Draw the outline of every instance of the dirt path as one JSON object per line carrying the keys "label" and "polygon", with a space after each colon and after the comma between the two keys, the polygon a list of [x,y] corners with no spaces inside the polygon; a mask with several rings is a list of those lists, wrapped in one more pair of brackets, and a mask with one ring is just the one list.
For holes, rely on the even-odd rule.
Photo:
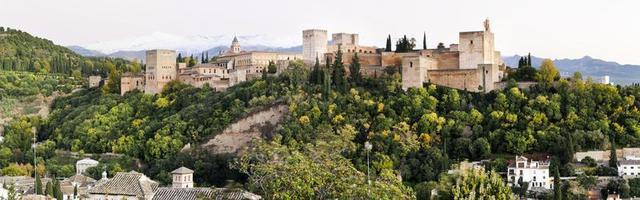
{"label": "dirt path", "polygon": [[227,127],[222,133],[217,135],[212,139],[206,142],[203,146],[211,150],[216,153],[236,153],[240,148],[245,146],[254,139],[262,138],[263,133],[268,133],[273,131],[278,123],[280,123],[283,118],[287,113],[288,109],[287,105],[276,105],[264,110],[253,113],[246,117],[241,119]]}

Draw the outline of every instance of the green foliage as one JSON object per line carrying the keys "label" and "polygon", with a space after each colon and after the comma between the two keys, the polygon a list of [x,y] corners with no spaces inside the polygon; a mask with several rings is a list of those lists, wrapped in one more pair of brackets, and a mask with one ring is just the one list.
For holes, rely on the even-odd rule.
{"label": "green foliage", "polygon": [[356,52],[354,56],[352,59],[350,66],[349,65],[350,79],[351,83],[356,84],[360,84],[360,83],[362,79],[362,75],[360,71],[361,65],[357,54]]}
{"label": "green foliage", "polygon": [[275,63],[276,62],[270,61],[269,62],[269,63],[267,67],[268,71],[268,73],[273,74],[275,74],[277,71],[277,67]]}
{"label": "green foliage", "polygon": [[34,189],[36,194],[40,195],[44,194],[44,192],[42,188],[42,182],[40,176],[42,175],[38,175],[37,177],[36,175],[35,181],[35,185]]}
{"label": "green foliage", "polygon": [[551,84],[555,80],[559,79],[560,75],[552,60],[548,59],[545,59],[542,63],[538,72],[536,76],[536,80],[541,83],[547,84]]}
{"label": "green foliage", "polygon": [[633,178],[628,180],[628,184],[630,188],[629,196],[633,197],[637,197],[640,196],[640,178]]}
{"label": "green foliage", "polygon": [[80,72],[84,75],[106,74],[107,70],[103,69],[103,63],[108,60],[115,61],[122,64],[118,69],[122,71],[131,71],[128,61],[122,59],[102,58],[86,58],[79,55],[64,47],[56,45],[51,41],[33,36],[28,33],[18,30],[7,28],[7,30],[2,32],[0,36],[0,69],[7,71],[25,71],[43,73],[51,73],[71,75],[74,72]]}
{"label": "green foliage", "polygon": [[390,52],[392,51],[392,47],[391,36],[389,35],[386,41],[385,52]]}
{"label": "green foliage", "polygon": [[342,92],[346,91],[348,86],[347,85],[346,72],[342,59],[342,54],[343,56],[341,49],[339,48],[334,59],[334,61],[332,67],[332,81],[334,85],[337,90]]}
{"label": "green foliage", "polygon": [[442,177],[439,183],[438,190],[438,199],[489,199],[512,200],[516,199],[512,192],[510,187],[505,184],[497,173],[493,172],[486,173],[482,170],[472,169],[459,172],[458,173]]}
{"label": "green foliage", "polygon": [[396,44],[396,48],[395,52],[401,53],[408,52],[412,51],[415,47],[415,44],[412,38],[410,41],[405,34],[404,37],[398,40]]}

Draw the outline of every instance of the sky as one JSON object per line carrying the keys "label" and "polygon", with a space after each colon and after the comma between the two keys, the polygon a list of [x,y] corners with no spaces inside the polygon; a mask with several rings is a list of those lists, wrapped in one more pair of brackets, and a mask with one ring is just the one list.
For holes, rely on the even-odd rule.
{"label": "sky", "polygon": [[427,32],[427,45],[434,48],[440,41],[446,44],[457,43],[459,31],[483,30],[482,22],[489,17],[496,39],[496,48],[504,55],[525,54],[529,52],[536,56],[550,58],[579,58],[586,55],[624,64],[640,64],[640,11],[640,1],[636,0],[453,0],[332,0],[317,1],[297,0],[74,0],[0,0],[0,26],[17,28],[51,40],[58,44],[84,46],[101,42],[146,36],[155,33],[164,33],[183,36],[202,35],[266,35],[277,40],[280,46],[293,46],[302,44],[301,30],[312,28],[326,29],[330,33],[344,32],[359,33],[361,44],[383,47],[388,33],[395,39],[402,36],[415,37],[421,45],[422,33]]}

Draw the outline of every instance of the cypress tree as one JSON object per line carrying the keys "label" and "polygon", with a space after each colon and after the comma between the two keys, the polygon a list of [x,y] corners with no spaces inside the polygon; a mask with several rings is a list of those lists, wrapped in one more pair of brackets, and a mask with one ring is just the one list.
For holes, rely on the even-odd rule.
{"label": "cypress tree", "polygon": [[177,59],[176,57],[176,62],[182,62],[182,57],[181,53],[179,53]]}
{"label": "cypress tree", "polygon": [[528,66],[532,66],[532,64],[531,53],[529,53],[528,56],[527,60],[528,60],[527,66],[528,64]]}
{"label": "cypress tree", "polygon": [[610,136],[611,140],[611,148],[610,152],[609,167],[616,169],[617,169],[617,161],[616,142],[614,137],[612,136]]}
{"label": "cypress tree", "polygon": [[208,63],[209,61],[209,55],[207,50],[206,54],[205,63]]}
{"label": "cypress tree", "polygon": [[55,189],[55,195],[56,199],[61,199],[59,200],[63,199],[63,194],[61,190],[60,182],[56,180],[55,182],[56,186],[54,189]]}
{"label": "cypress tree", "polygon": [[522,57],[520,57],[518,65],[518,68],[521,68],[522,67],[524,62],[524,58]]}
{"label": "cypress tree", "polygon": [[48,196],[53,196],[53,190],[52,181],[48,181],[50,182],[47,182],[45,191],[45,195]]}
{"label": "cypress tree", "polygon": [[42,186],[42,182],[40,176],[36,176],[35,181],[35,187],[34,189],[36,194],[38,195],[42,195],[43,193]]}
{"label": "cypress tree", "polygon": [[320,72],[321,74],[320,68],[319,59],[320,58],[316,57],[316,61],[314,65],[314,67],[311,73],[309,82],[313,84],[321,85],[322,81],[320,77]]}
{"label": "cypress tree", "polygon": [[359,62],[358,53],[355,53],[351,63],[349,67],[350,71],[350,77],[352,82],[358,84],[360,83],[362,75],[361,76],[360,68],[361,66]]}
{"label": "cypress tree", "polygon": [[391,52],[392,50],[391,38],[390,35],[389,35],[386,42],[386,46],[385,51],[387,52]]}
{"label": "cypress tree", "polygon": [[323,70],[322,71],[322,78],[323,76],[322,85],[322,93],[323,99],[325,103],[325,107],[328,100],[329,96],[331,92],[331,78],[330,73],[328,68]]}
{"label": "cypress tree", "polygon": [[74,191],[73,195],[74,199],[77,198],[78,194],[78,190],[77,185],[74,185],[74,189],[73,193]]}
{"label": "cypress tree", "polygon": [[205,61],[204,58],[205,60],[204,52],[202,52],[201,55],[201,63],[205,63]]}
{"label": "cypress tree", "polygon": [[423,39],[423,49],[426,50],[427,49],[426,40],[426,32],[424,32]]}
{"label": "cypress tree", "polygon": [[562,194],[560,184],[560,180],[559,169],[558,165],[555,165],[554,170],[554,183],[553,187],[554,193],[554,200],[561,200],[562,198]]}
{"label": "cypress tree", "polygon": [[338,90],[344,92],[346,89],[346,83],[345,74],[346,74],[344,66],[342,60],[342,52],[340,48],[341,47],[339,47],[334,60],[333,69],[333,75],[332,79],[333,79],[335,84],[334,84]]}

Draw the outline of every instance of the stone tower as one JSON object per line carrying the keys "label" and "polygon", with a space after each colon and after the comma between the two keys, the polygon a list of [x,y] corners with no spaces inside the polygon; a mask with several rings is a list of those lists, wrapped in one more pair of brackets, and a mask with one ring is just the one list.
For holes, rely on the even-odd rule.
{"label": "stone tower", "polygon": [[177,76],[176,51],[170,50],[157,50],[152,50],[146,51],[146,72],[145,76],[146,82],[144,90],[146,94],[147,93],[153,94],[161,92],[163,88],[169,81],[176,80]]}
{"label": "stone tower", "polygon": [[193,173],[194,171],[189,169],[185,167],[181,167],[171,172],[172,178],[172,187],[175,188],[193,188]]}
{"label": "stone tower", "polygon": [[458,49],[460,53],[460,69],[478,69],[478,64],[501,64],[496,62],[497,61],[495,47],[494,39],[494,35],[491,31],[488,19],[484,23],[484,31],[465,32],[461,32],[459,36],[459,44]]}
{"label": "stone tower", "polygon": [[312,63],[316,61],[317,56],[322,64],[325,60],[322,59],[327,51],[327,45],[328,39],[327,30],[311,29],[309,30],[303,30],[303,60],[308,63]]}
{"label": "stone tower", "polygon": [[234,38],[230,47],[230,53],[234,54],[242,52],[241,51],[240,44],[237,38],[238,37],[234,37]]}

